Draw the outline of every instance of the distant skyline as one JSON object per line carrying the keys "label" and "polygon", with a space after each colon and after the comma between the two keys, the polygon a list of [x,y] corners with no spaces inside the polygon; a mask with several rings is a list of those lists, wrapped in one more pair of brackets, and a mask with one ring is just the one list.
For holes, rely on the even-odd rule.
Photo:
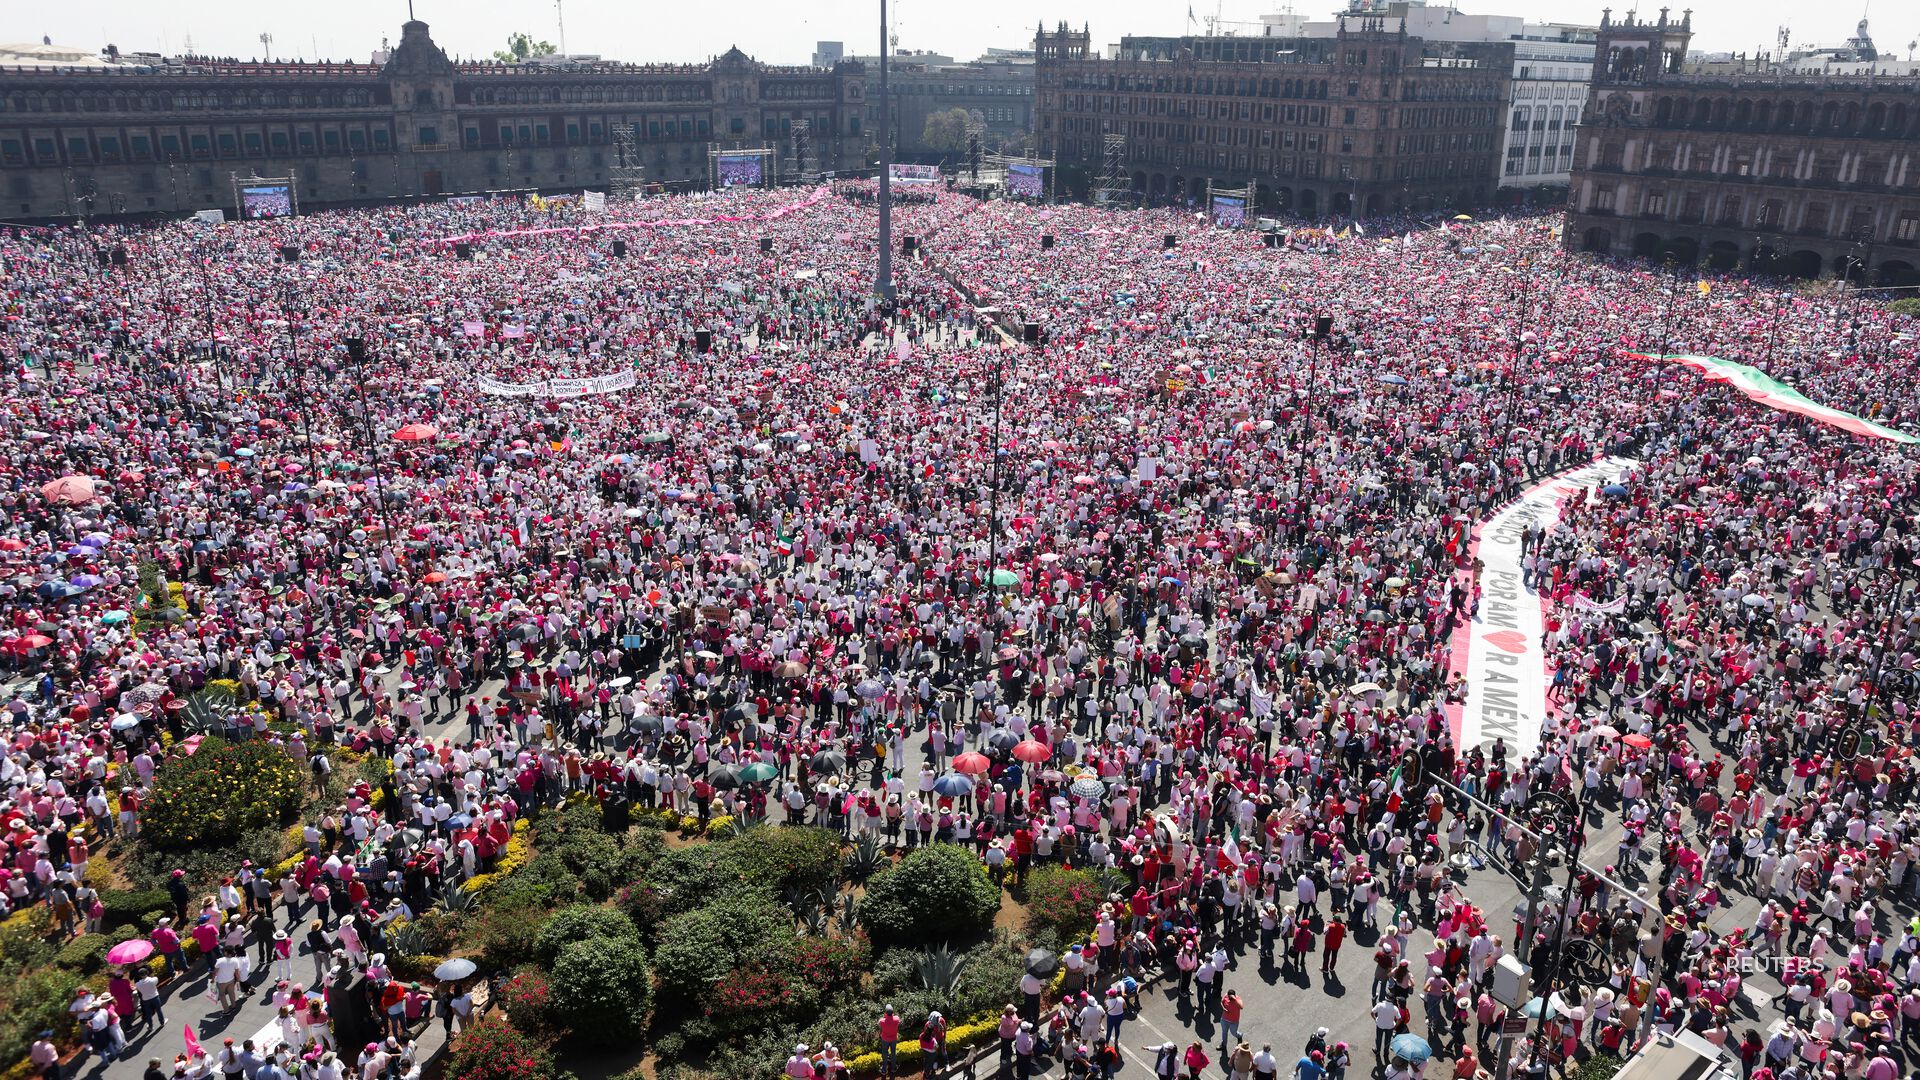
{"label": "distant skyline", "polygon": [[[46,7],[13,2],[0,17],[0,42],[36,42],[46,35],[57,44],[176,54],[192,48],[203,54],[251,58],[267,56],[258,37],[272,34],[271,56],[366,61],[384,38],[394,42],[407,15],[407,0],[336,0],[320,5],[263,5],[251,0],[195,0],[161,5],[145,0],[94,0]],[[636,4],[604,0],[572,0],[564,5],[566,51],[629,61],[699,62],[735,46],[769,64],[808,64],[817,40],[844,41],[849,54],[872,55],[878,49],[877,0],[801,0],[797,3],[742,0],[725,9],[693,4]],[[962,3],[891,0],[890,17],[900,48],[926,50],[971,60],[990,47],[1029,48],[1036,23],[1089,25],[1097,48],[1130,34],[1170,35],[1202,31],[1216,12],[1226,30],[1254,31],[1261,13],[1290,9],[1267,0],[1041,0],[1037,3],[979,0]],[[1777,26],[1789,27],[1794,45],[1840,45],[1853,33],[1860,10],[1811,8],[1797,0],[1693,0],[1694,48],[1702,53],[1772,49]],[[516,30],[561,45],[556,5],[542,0],[415,0],[415,12],[449,54],[466,59],[487,58]],[[1487,0],[1459,5],[1467,13],[1522,14],[1533,20],[1596,24],[1604,0]],[[1920,6],[1882,7],[1871,27],[1878,49],[1905,58],[1909,42],[1920,36]],[[1329,17],[1335,5],[1300,2],[1290,8],[1315,19]],[[1658,3],[1649,3],[1639,13],[1657,18]],[[1613,0],[1616,18],[1632,4]],[[1676,19],[1686,3],[1677,0],[1670,14]]]}

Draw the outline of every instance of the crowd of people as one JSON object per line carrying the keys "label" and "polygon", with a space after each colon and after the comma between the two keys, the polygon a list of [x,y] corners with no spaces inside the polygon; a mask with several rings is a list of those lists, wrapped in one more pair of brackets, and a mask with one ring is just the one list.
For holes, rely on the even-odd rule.
{"label": "crowd of people", "polygon": [[[292,959],[369,971],[384,988],[379,928],[488,866],[523,809],[571,790],[693,813],[819,824],[903,844],[971,843],[999,880],[1045,862],[1116,868],[1128,885],[1070,961],[1070,996],[1021,1008],[1005,1041],[1117,1064],[1126,1004],[1157,979],[1225,1030],[1216,1067],[1200,1044],[1156,1060],[1263,1080],[1291,1057],[1241,1041],[1222,983],[1246,950],[1328,970],[1349,927],[1378,929],[1377,976],[1352,1032],[1302,1052],[1294,1075],[1315,1080],[1373,1052],[1382,1070],[1425,1070],[1390,1047],[1416,1031],[1464,1076],[1499,1052],[1490,970],[1514,946],[1570,957],[1569,934],[1601,944],[1589,979],[1563,978],[1550,1039],[1502,1043],[1525,1069],[1685,1027],[1740,1055],[1757,1080],[1890,1079],[1920,1018],[1920,936],[1889,914],[1920,894],[1912,778],[1914,463],[1907,449],[1765,410],[1657,357],[1684,351],[1754,363],[1820,402],[1898,427],[1916,408],[1912,326],[1858,295],[1722,277],[1700,283],[1564,252],[1551,216],[1296,234],[1280,247],[1176,213],[985,202],[934,192],[898,207],[897,299],[874,301],[872,193],[848,184],[830,192],[738,191],[586,211],[503,202],[327,213],[260,223],[20,231],[3,239],[6,597],[14,734],[6,762],[6,899],[88,919],[87,840],[134,832],[180,701],[224,678],[265,709],[227,722],[317,768],[344,741],[395,761],[390,798],[361,789],[306,831],[310,858],[280,882],[249,866],[155,939],[187,931],[238,986],[273,967],[293,1053],[331,1050]],[[1481,607],[1473,527],[1523,488],[1607,452],[1636,461],[1617,491],[1582,490],[1527,545],[1527,578],[1548,603],[1553,712],[1525,750],[1457,742],[1463,671],[1456,634]],[[1572,890],[1517,927],[1474,904],[1460,862],[1508,864],[1618,828]],[[133,983],[87,1005],[110,1051],[151,990]],[[1758,963],[1780,976],[1781,1025],[1747,1011],[1739,990]],[[550,381],[630,374],[632,384],[573,397]],[[424,1005],[404,985],[382,1014],[418,1018]],[[1741,895],[1762,904],[1752,921],[1724,916]]]}

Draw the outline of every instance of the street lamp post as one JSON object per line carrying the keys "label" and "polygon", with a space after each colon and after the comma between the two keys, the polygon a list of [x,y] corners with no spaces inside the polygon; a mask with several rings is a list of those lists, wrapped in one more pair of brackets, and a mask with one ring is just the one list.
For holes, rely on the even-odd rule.
{"label": "street lamp post", "polygon": [[884,305],[889,305],[896,295],[892,277],[891,254],[890,124],[888,88],[888,63],[887,0],[880,0],[879,115],[878,191],[878,255],[874,291]]}
{"label": "street lamp post", "polygon": [[997,541],[999,530],[998,503],[1002,479],[1002,459],[1001,432],[1004,377],[1002,347],[995,345],[993,364],[989,377],[993,398],[993,429],[990,448],[991,454],[989,509],[989,543],[988,564],[984,576],[984,617],[982,631],[984,662],[991,663],[998,647],[996,624],[997,597],[994,576],[997,571]]}

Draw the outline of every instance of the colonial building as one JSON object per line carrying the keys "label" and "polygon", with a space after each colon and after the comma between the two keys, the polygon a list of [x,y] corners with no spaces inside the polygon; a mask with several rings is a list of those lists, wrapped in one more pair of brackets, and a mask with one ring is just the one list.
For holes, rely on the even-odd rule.
{"label": "colonial building", "polygon": [[1798,75],[1777,69],[1719,75],[1683,74],[1691,31],[1689,13],[1674,21],[1663,8],[1657,21],[1603,17],[1575,161],[1573,200],[1564,239],[1578,250],[1804,276],[1841,275],[1867,280],[1907,282],[1920,264],[1920,78],[1880,78],[1870,75]]}
{"label": "colonial building", "polygon": [[[1497,179],[1503,202],[1563,202],[1570,182],[1575,130],[1587,89],[1593,58],[1594,27],[1535,22],[1521,16],[1465,13],[1452,3],[1432,5],[1422,0],[1351,0],[1347,15],[1382,15],[1389,29],[1400,29],[1425,41],[1512,41],[1513,67],[1506,126],[1502,136],[1504,153]],[[1335,37],[1340,21],[1316,19],[1290,11],[1261,15],[1262,28],[1267,35],[1287,37]]]}
{"label": "colonial building", "polygon": [[650,183],[705,185],[709,149],[775,147],[783,170],[795,172],[792,132],[803,120],[809,132],[804,165],[808,173],[855,168],[864,160],[865,71],[859,63],[843,62],[825,70],[766,66],[734,50],[706,65],[453,63],[429,36],[427,23],[412,20],[384,64],[198,63],[6,68],[0,71],[0,216],[18,219],[116,213],[167,213],[233,206],[231,176],[296,177],[302,208],[430,195],[521,189],[604,188],[626,128]]}
{"label": "colonial building", "polygon": [[1107,135],[1119,136],[1120,167],[1137,194],[1156,201],[1198,201],[1206,189],[1257,187],[1257,205],[1309,216],[1477,206],[1490,202],[1499,168],[1514,53],[1512,42],[1433,42],[1388,27],[1382,15],[1342,15],[1332,37],[1233,36],[1123,39],[1110,60],[1090,54],[1087,33],[1062,26],[1036,36],[1036,136],[1040,154],[1058,160],[1070,189],[1105,170]]}
{"label": "colonial building", "polygon": [[[889,99],[894,145],[905,156],[934,158],[955,148],[928,145],[924,138],[928,116],[958,108],[980,121],[987,150],[1016,143],[1033,129],[1034,65],[1028,60],[996,58],[962,62],[927,54],[901,53],[889,58]],[[879,125],[877,62],[862,58],[866,65],[870,128]]]}

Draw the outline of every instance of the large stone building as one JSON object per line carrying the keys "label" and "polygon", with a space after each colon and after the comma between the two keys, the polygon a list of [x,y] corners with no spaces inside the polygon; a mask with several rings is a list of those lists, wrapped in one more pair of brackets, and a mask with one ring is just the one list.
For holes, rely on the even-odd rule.
{"label": "large stone building", "polygon": [[1110,60],[1091,55],[1085,31],[1041,31],[1036,38],[1036,136],[1040,155],[1059,161],[1069,189],[1077,190],[1104,171],[1106,135],[1122,136],[1122,170],[1137,194],[1156,201],[1197,201],[1206,189],[1257,186],[1257,204],[1311,217],[1475,206],[1490,203],[1499,169],[1513,60],[1512,42],[1432,42],[1389,28],[1379,14],[1343,15],[1332,37],[1228,36],[1123,39]]}
{"label": "large stone building", "polygon": [[29,219],[112,213],[168,213],[233,205],[231,176],[296,177],[302,208],[431,195],[521,189],[604,188],[619,153],[616,132],[629,127],[648,182],[704,186],[710,174],[709,149],[774,147],[786,172],[795,171],[792,131],[803,120],[808,128],[806,172],[857,168],[865,160],[865,70],[849,61],[827,69],[772,67],[734,50],[706,65],[454,63],[430,38],[427,23],[412,21],[384,64],[203,63],[8,68],[0,72],[0,216]]}
{"label": "large stone building", "polygon": [[[1389,29],[1398,29],[1426,41],[1512,42],[1513,64],[1506,124],[1502,138],[1504,151],[1496,182],[1504,202],[1563,202],[1569,186],[1576,128],[1590,77],[1595,29],[1589,26],[1531,21],[1522,16],[1465,13],[1452,3],[1432,5],[1423,0],[1352,0],[1347,13],[1382,15]],[[1260,16],[1265,34],[1284,37],[1332,37],[1338,33],[1338,19],[1318,20],[1289,10]]]}
{"label": "large stone building", "polygon": [[[962,62],[930,54],[903,52],[889,58],[889,102],[896,150],[908,157],[934,158],[953,151],[953,147],[929,145],[924,138],[928,116],[959,108],[981,123],[988,153],[995,147],[1014,145],[1033,129],[1034,67],[1030,60],[1001,57]],[[868,76],[869,127],[879,125],[877,62],[863,57]]]}
{"label": "large stone building", "polygon": [[1876,281],[1908,282],[1920,263],[1920,78],[1839,75],[1803,76],[1774,70],[1720,75],[1683,74],[1691,34],[1690,15],[1674,21],[1663,8],[1657,21],[1602,19],[1592,76],[1593,85],[1581,124],[1565,243],[1578,250],[1805,276],[1840,275]]}

